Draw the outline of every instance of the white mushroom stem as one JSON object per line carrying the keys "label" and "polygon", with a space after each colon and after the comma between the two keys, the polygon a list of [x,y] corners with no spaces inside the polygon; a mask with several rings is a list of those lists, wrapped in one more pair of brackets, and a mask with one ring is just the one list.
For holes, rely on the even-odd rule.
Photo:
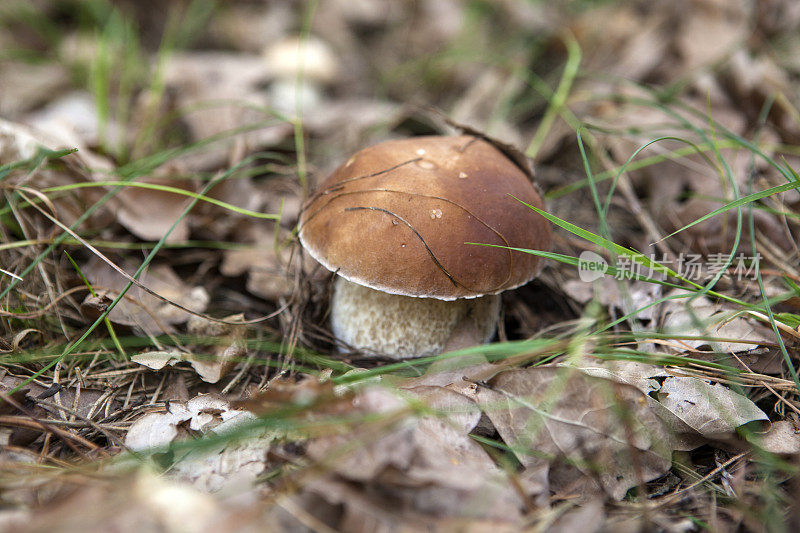
{"label": "white mushroom stem", "polygon": [[500,297],[495,295],[449,301],[389,294],[356,284],[336,276],[331,304],[331,320],[333,332],[337,338],[355,349],[396,359],[435,355],[449,349],[455,349],[488,342],[494,334],[499,317]]}

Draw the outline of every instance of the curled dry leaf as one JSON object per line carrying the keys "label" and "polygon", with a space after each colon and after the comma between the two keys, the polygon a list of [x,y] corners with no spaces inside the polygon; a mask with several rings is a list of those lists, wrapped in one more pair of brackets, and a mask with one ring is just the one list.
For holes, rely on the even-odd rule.
{"label": "curled dry leaf", "polygon": [[[140,452],[163,448],[179,438],[184,439],[189,437],[190,431],[220,435],[229,434],[256,417],[250,412],[232,408],[228,401],[217,395],[197,395],[184,404],[179,402],[170,403],[167,413],[149,413],[135,422],[129,430],[124,443],[131,449]],[[252,485],[258,475],[264,470],[271,437],[262,432],[235,441],[218,443],[210,447],[185,448],[171,469],[171,477],[192,483],[196,487],[209,492],[214,492],[235,485]]]}
{"label": "curled dry leaf", "polygon": [[[235,365],[246,357],[247,351],[243,343],[245,335],[245,326],[212,322],[201,317],[193,316],[188,320],[187,329],[193,335],[208,337],[226,337],[226,343],[215,345],[210,356],[202,357],[195,355],[189,355],[187,359],[200,377],[205,381],[211,383],[216,383],[232,369]],[[224,317],[228,322],[245,320],[242,313]]]}
{"label": "curled dry leaf", "polygon": [[[175,226],[166,238],[166,242],[171,243],[185,241],[189,236],[189,225],[187,217],[181,218],[187,205],[191,202],[191,198],[171,192],[135,187],[126,187],[115,196],[120,205],[116,213],[118,222],[132,233],[141,239],[157,241],[161,239],[171,228]],[[144,183],[176,187],[185,187],[185,182],[180,182],[167,178],[149,178],[140,180]],[[191,191],[191,186],[186,188]]]}
{"label": "curled dry leaf", "polygon": [[196,431],[207,430],[217,425],[222,421],[241,414],[242,412],[231,414],[231,407],[228,401],[219,396],[212,394],[203,394],[190,399],[186,404],[186,408],[191,416],[189,428]]}
{"label": "curled dry leaf", "polygon": [[170,402],[166,413],[150,413],[137,420],[129,429],[125,442],[126,446],[136,451],[144,451],[148,449],[165,446],[174,440],[182,431],[186,435],[185,428],[206,433],[213,430],[218,433],[229,429],[232,420],[238,417],[244,417],[236,422],[252,418],[252,414],[244,410],[232,408],[229,402],[220,396],[212,394],[201,394],[184,403],[180,402]]}
{"label": "curled dry leaf", "polygon": [[234,367],[236,363],[242,361],[246,356],[247,352],[245,348],[234,344],[217,350],[217,354],[210,359],[204,359],[193,355],[189,357],[191,365],[203,381],[210,383],[216,383],[230,371]]}
{"label": "curled dry leaf", "polygon": [[293,251],[288,247],[282,247],[278,250],[275,249],[274,243],[261,240],[252,247],[225,251],[220,269],[221,273],[226,276],[235,276],[247,273],[247,288],[249,292],[267,299],[273,300],[290,295],[294,286],[294,281],[290,268],[290,262]]}
{"label": "curled dry leaf", "polygon": [[174,403],[169,406],[167,413],[150,413],[137,420],[129,429],[125,439],[125,445],[133,451],[142,451],[157,448],[163,448],[173,441],[179,434],[178,425],[191,418],[191,415],[184,405]]}
{"label": "curled dry leaf", "polygon": [[[172,325],[184,322],[192,315],[134,286],[126,294],[108,315],[110,320],[116,323],[137,328],[151,334],[156,334],[172,331]],[[189,287],[168,265],[157,265],[150,268],[140,276],[139,281],[145,286],[167,299],[195,312],[203,312],[209,301],[209,295],[203,287]],[[83,301],[82,310],[90,317],[97,317],[127,284],[127,280],[118,272],[97,258],[93,258],[81,268],[83,273],[95,289],[97,297],[90,295]],[[135,268],[123,263],[120,267],[129,274],[135,273]]]}
{"label": "curled dry leaf", "polygon": [[649,406],[646,395],[632,386],[586,375],[576,370],[539,367],[502,372],[478,389],[476,397],[480,406],[525,467],[524,478],[528,480],[529,489],[546,495],[548,490],[578,492],[586,498],[604,492],[620,500],[630,488],[664,474],[671,467],[671,452],[669,435],[664,424]]}
{"label": "curled dry leaf", "polygon": [[[244,338],[244,326],[239,326],[214,322],[192,315],[189,319],[187,329],[193,335],[208,337],[220,337],[227,336],[228,343],[219,343],[214,346],[211,353],[201,356],[191,353],[185,353],[175,350],[142,352],[131,357],[132,361],[157,371],[167,366],[173,366],[182,361],[188,361],[202,380],[211,383],[216,383],[234,367],[236,363],[241,361],[247,356],[247,351],[242,342]],[[244,314],[238,314],[225,317],[226,321],[244,320]]]}
{"label": "curled dry leaf", "polygon": [[706,438],[719,440],[736,437],[736,428],[752,422],[769,423],[769,417],[746,397],[733,391],[719,383],[713,385],[701,379],[692,377],[669,377],[663,383],[658,395],[662,404]]}
{"label": "curled dry leaf", "polygon": [[5,353],[14,353],[22,350],[27,336],[36,333],[41,335],[42,331],[32,328],[26,328],[16,332],[7,339],[0,337],[0,354]]}
{"label": "curled dry leaf", "polygon": [[188,361],[201,379],[208,383],[216,383],[229,372],[232,367],[246,355],[246,351],[242,346],[231,345],[216,350],[218,354],[209,358],[204,358],[189,354],[176,351],[158,351],[142,352],[131,357],[132,361],[157,371],[167,366],[172,366],[183,361]]}
{"label": "curled dry leaf", "polygon": [[185,359],[185,355],[177,351],[148,351],[131,356],[132,361],[154,370],[160,370],[167,366],[172,366]]}

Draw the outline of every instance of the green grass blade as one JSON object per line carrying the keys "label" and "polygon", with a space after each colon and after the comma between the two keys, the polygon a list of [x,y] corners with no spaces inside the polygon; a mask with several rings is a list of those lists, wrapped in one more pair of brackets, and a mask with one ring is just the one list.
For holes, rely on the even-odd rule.
{"label": "green grass blade", "polygon": [[563,39],[567,52],[567,59],[561,79],[557,88],[551,99],[538,128],[531,142],[525,152],[528,157],[535,159],[556,117],[564,106],[578,71],[582,57],[582,53],[579,44],[573,35],[567,32]]}
{"label": "green grass blade", "polygon": [[228,203],[198,193],[175,187],[165,185],[142,182],[108,181],[99,181],[95,182],[84,182],[60,186],[49,187],[41,190],[46,193],[50,192],[67,191],[82,188],[119,186],[124,187],[132,187],[172,193],[192,198],[215,205],[234,212],[256,218],[263,219],[278,220],[280,215],[262,213],[238,207]]}
{"label": "green grass blade", "polygon": [[731,209],[737,208],[769,196],[795,189],[800,189],[800,180],[776,186],[742,197],[723,206],[699,218],[675,231],[664,237],[666,239],[675,235],[704,221],[708,219]]}

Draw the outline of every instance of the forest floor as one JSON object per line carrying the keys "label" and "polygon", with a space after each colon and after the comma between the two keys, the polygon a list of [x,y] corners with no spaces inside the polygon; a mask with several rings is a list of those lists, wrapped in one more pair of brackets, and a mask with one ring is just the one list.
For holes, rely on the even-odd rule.
{"label": "forest floor", "polygon": [[[795,531],[799,530],[800,360],[800,3],[788,0],[561,1],[419,0],[415,1],[7,0],[0,5],[0,434],[0,531],[668,531]],[[417,359],[391,360],[350,349],[335,339],[327,322],[332,275],[301,250],[296,233],[302,206],[317,184],[358,150],[388,139],[457,134],[464,128],[515,147],[529,158],[555,233],[538,279],[502,295],[502,318],[493,343]]]}

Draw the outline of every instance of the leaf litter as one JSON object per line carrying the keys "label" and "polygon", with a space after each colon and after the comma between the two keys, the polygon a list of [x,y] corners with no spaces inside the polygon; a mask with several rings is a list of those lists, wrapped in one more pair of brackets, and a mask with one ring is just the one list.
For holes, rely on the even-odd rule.
{"label": "leaf litter", "polygon": [[[126,293],[126,297],[108,314],[109,318],[116,323],[136,328],[146,334],[154,335],[172,331],[172,325],[187,322],[191,314],[157,298],[136,286]],[[191,287],[184,283],[171,267],[161,264],[150,268],[140,279],[143,284],[165,298],[197,313],[204,311],[209,303],[209,296],[205,288],[199,286]],[[92,318],[96,318],[129,282],[106,263],[94,257],[81,268],[89,283],[95,288],[96,296],[89,294],[81,305],[84,312]],[[129,266],[123,264],[122,268],[130,273],[135,270]]]}
{"label": "leaf litter", "polygon": [[[426,0],[403,8],[374,0],[321,2],[313,16],[285,3],[219,5],[188,45],[163,44],[172,38],[150,2],[128,3],[105,19],[109,33],[87,31],[48,1],[39,15],[67,26],[49,42],[2,7],[0,48],[21,47],[0,63],[0,165],[5,203],[0,220],[0,291],[17,282],[2,298],[2,409],[0,413],[0,529],[84,531],[88,523],[103,529],[201,530],[507,530],[642,529],[684,531],[701,522],[723,529],[757,529],[780,514],[764,506],[765,490],[792,502],[797,492],[765,453],[794,460],[800,448],[800,410],[789,361],[797,367],[797,306],[798,193],[792,189],[744,206],[740,240],[734,209],[662,240],[664,236],[749,192],[783,184],[798,164],[797,31],[800,15],[790,2],[616,2],[577,7],[508,1],[483,7],[447,0]],[[385,371],[355,354],[338,354],[326,321],[329,276],[293,246],[293,231],[306,191],[356,149],[386,138],[453,131],[417,103],[522,147],[547,129],[535,155],[536,173],[554,215],[668,262],[691,253],[709,262],[714,254],[761,253],[764,290],[783,326],[777,339],[766,315],[708,294],[686,299],[664,286],[607,276],[592,284],[579,280],[576,269],[550,261],[539,280],[506,296],[497,347],[467,348],[429,364],[409,362]],[[73,239],[63,240],[60,230],[15,196],[20,186],[45,193],[59,220],[99,247],[127,273],[177,223],[140,283],[175,303],[230,323],[210,322],[132,287],[99,328],[67,358],[58,356],[102,314],[128,281]],[[207,195],[243,209],[282,214],[279,227],[203,202],[184,216],[188,196],[138,187],[68,187],[80,183],[131,179],[198,192],[206,180],[246,160],[244,168]],[[103,79],[103,56],[120,48],[107,39],[116,17],[128,18],[140,32],[119,65],[140,55],[142,79],[130,87],[118,73]],[[761,302],[761,287],[728,269],[712,289],[751,305]],[[567,31],[581,49],[580,69],[561,108],[549,99],[565,69]],[[561,231],[554,251],[577,258],[587,244]],[[596,184],[588,184],[574,129],[580,125]],[[304,43],[309,77],[299,84],[296,48]],[[39,145],[51,150],[78,147],[78,153],[40,159]],[[67,248],[96,294],[92,295],[62,252]],[[645,148],[623,173],[619,168],[643,143],[672,135]],[[189,10],[181,20],[189,28],[202,14]],[[595,207],[609,192],[615,187],[602,217]],[[88,460],[116,454],[108,464]],[[747,150],[735,136],[754,142]],[[586,336],[587,322],[600,330]],[[231,325],[255,318],[258,325]]]}

